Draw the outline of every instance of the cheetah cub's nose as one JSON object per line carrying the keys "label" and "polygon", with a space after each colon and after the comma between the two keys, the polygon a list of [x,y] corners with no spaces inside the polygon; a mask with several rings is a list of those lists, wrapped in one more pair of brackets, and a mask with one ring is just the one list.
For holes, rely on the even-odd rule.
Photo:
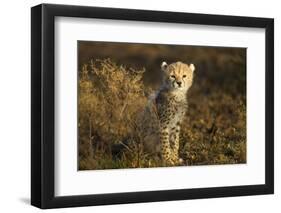
{"label": "cheetah cub's nose", "polygon": [[177,82],[178,86],[181,86],[182,82]]}

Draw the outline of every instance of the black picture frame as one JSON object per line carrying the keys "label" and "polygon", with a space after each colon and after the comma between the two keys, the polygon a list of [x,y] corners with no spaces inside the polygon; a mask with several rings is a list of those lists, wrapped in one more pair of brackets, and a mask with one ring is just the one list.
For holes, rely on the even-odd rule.
{"label": "black picture frame", "polygon": [[[270,194],[274,193],[274,20],[269,18],[246,17],[202,14],[139,10],[105,8],[97,7],[73,6],[46,4],[42,4],[31,8],[31,103],[31,204],[43,209],[50,208],[70,207],[113,204],[147,202],[205,198],[215,198],[220,197]],[[265,144],[265,184],[258,185],[232,186],[192,189],[185,189],[120,193],[105,194],[62,196],[58,197],[54,195],[55,184],[54,157],[55,112],[54,57],[54,21],[57,16],[69,17],[92,18],[154,22],[161,22],[191,24],[246,27],[255,28],[264,28],[266,33],[265,64],[266,105]]]}

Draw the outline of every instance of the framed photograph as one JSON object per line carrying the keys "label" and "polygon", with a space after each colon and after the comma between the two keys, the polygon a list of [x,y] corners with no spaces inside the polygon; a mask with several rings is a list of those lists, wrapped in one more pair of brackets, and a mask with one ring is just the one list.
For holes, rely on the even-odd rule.
{"label": "framed photograph", "polygon": [[31,192],[31,204],[40,208],[52,208],[129,203],[268,194],[274,193],[274,20],[269,18],[246,17],[108,8],[43,4],[31,8],[32,89]]}

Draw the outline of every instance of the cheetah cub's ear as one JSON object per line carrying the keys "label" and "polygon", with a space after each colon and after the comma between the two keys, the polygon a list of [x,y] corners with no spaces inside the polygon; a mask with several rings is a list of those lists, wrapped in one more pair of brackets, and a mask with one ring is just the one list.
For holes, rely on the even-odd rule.
{"label": "cheetah cub's ear", "polygon": [[194,64],[190,64],[189,67],[193,73],[195,71],[195,67]]}
{"label": "cheetah cub's ear", "polygon": [[162,61],[161,67],[162,71],[166,71],[168,66],[168,64],[164,61],[163,63]]}

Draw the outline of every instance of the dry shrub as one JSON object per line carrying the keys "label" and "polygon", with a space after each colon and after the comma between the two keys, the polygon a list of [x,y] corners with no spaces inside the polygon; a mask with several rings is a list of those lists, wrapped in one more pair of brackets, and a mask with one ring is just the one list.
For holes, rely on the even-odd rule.
{"label": "dry shrub", "polygon": [[[87,169],[100,166],[100,161],[111,160],[112,148],[114,144],[122,144],[128,151],[135,152],[130,146],[135,149],[137,137],[136,132],[136,125],[137,115],[143,110],[146,103],[146,99],[144,93],[144,87],[142,81],[142,76],[145,70],[136,70],[117,65],[109,59],[104,60],[91,60],[89,64],[84,64],[80,73],[79,86],[79,145],[80,169]],[[132,167],[132,165],[122,165],[125,167]]]}

